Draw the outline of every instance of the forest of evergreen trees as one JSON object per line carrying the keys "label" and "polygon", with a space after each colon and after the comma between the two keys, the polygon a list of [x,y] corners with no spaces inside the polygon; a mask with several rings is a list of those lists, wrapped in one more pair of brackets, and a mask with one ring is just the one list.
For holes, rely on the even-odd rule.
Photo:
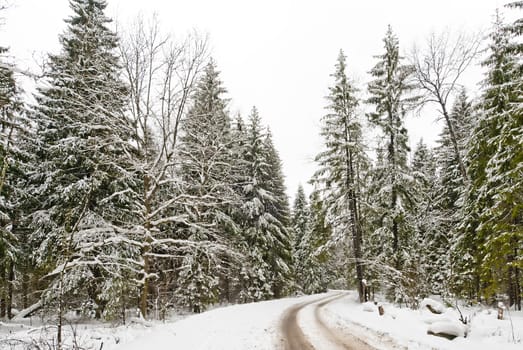
{"label": "forest of evergreen trees", "polygon": [[[362,301],[374,293],[383,293],[388,299],[414,307],[427,295],[438,294],[447,300],[462,299],[487,303],[503,298],[520,311],[523,277],[523,18],[506,23],[499,12],[487,38],[435,35],[405,58],[392,28],[386,29],[382,51],[369,58],[370,82],[357,88],[347,73],[346,58],[341,50],[335,63],[320,130],[325,146],[316,156],[317,170],[310,182],[313,190],[309,197],[300,185],[291,208],[288,202],[281,161],[271,135],[255,107],[247,117],[233,116],[228,109],[227,91],[216,63],[210,57],[206,40],[195,34],[177,42],[162,33],[157,23],[138,20],[132,28],[116,34],[105,12],[106,0],[72,0],[66,31],[60,36],[61,52],[49,54],[32,100],[25,98],[17,78],[16,60],[2,47],[0,70],[0,317],[12,318],[17,310],[39,310],[59,319],[69,310],[77,310],[89,317],[125,321],[126,310],[139,308],[143,317],[163,319],[173,307],[201,312],[214,303],[257,301],[300,293],[315,293],[331,288],[357,288]],[[433,149],[420,141],[411,151],[404,118],[418,110],[429,124],[434,117],[422,115],[427,105],[437,108],[444,127]],[[459,83],[462,73],[479,60],[485,72],[479,98],[471,99]],[[512,13],[523,9],[523,0],[505,6]],[[371,144],[371,131],[380,135],[378,145]]]}

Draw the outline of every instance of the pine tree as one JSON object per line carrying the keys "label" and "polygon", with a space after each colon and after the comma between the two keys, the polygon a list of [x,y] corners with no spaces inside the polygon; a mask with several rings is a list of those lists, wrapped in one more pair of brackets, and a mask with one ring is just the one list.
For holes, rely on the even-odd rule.
{"label": "pine tree", "polygon": [[181,263],[179,294],[183,303],[195,312],[202,312],[209,305],[217,301],[219,294],[219,275],[223,273],[221,263],[228,254],[231,238],[227,234],[227,227],[234,223],[229,209],[237,200],[231,179],[233,142],[231,132],[231,123],[226,107],[227,102],[223,96],[226,92],[221,81],[214,62],[209,62],[199,82],[193,98],[193,104],[181,126],[180,146],[178,150],[180,166],[181,187],[180,191],[186,199],[183,206],[187,216],[187,224],[184,230],[184,238],[188,240],[186,252]]}
{"label": "pine tree", "polygon": [[402,64],[402,58],[399,54],[399,42],[389,25],[384,41],[385,53],[377,57],[379,61],[370,72],[374,79],[368,86],[370,97],[367,102],[375,106],[375,111],[369,114],[370,122],[381,129],[385,137],[385,153],[375,169],[375,182],[372,186],[377,190],[375,201],[375,209],[376,215],[379,219],[377,230],[386,247],[384,251],[390,251],[392,255],[388,257],[388,264],[393,267],[393,273],[389,282],[395,285],[393,289],[395,298],[402,297],[395,293],[402,293],[397,287],[401,285],[403,263],[409,258],[406,249],[412,234],[412,225],[408,221],[408,213],[413,204],[411,191],[413,179],[409,173],[407,162],[407,156],[409,151],[407,130],[404,126],[405,113],[415,98],[408,94],[414,88],[409,79],[414,70],[412,66]]}
{"label": "pine tree", "polygon": [[[39,87],[36,97],[38,103],[33,114],[37,127],[36,155],[39,159],[35,172],[31,174],[32,190],[37,201],[32,218],[33,233],[32,238],[38,263],[50,271],[51,283],[44,297],[51,301],[58,298],[59,321],[66,306],[66,302],[92,306],[99,318],[112,299],[116,282],[129,282],[132,268],[129,264],[136,256],[139,243],[128,240],[125,228],[133,224],[133,201],[129,194],[129,187],[139,186],[134,178],[131,160],[135,151],[130,138],[133,132],[125,113],[127,88],[120,78],[120,67],[115,51],[118,41],[115,33],[108,28],[111,21],[104,13],[107,3],[103,0],[72,0],[70,4],[73,14],[66,22],[69,26],[60,37],[62,49],[58,55],[49,55],[49,66],[45,73],[46,84]],[[59,323],[58,342],[61,344]]]}
{"label": "pine tree", "polygon": [[362,225],[360,216],[361,194],[361,171],[366,165],[367,159],[363,148],[362,131],[361,123],[357,115],[358,101],[356,97],[356,90],[346,75],[346,56],[340,51],[333,76],[334,83],[327,98],[329,102],[328,108],[329,112],[323,119],[321,134],[325,141],[325,150],[316,157],[320,168],[315,175],[317,183],[321,184],[324,194],[325,205],[328,209],[328,218],[333,228],[335,240],[351,239],[352,249],[351,255],[355,261],[357,282],[360,300],[364,301],[364,292],[363,288],[364,270],[362,259]]}

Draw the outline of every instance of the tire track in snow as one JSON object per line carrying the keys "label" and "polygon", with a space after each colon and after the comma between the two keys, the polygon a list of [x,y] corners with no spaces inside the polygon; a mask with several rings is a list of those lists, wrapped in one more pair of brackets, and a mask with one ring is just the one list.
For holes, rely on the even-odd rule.
{"label": "tire track in snow", "polygon": [[298,323],[298,313],[305,308],[314,304],[314,320],[317,328],[323,337],[327,339],[330,343],[335,344],[338,349],[353,350],[371,350],[375,349],[359,338],[350,334],[343,333],[338,330],[330,328],[321,316],[321,309],[331,302],[344,297],[348,294],[346,293],[337,294],[319,298],[314,300],[298,304],[288,309],[284,314],[281,323],[281,331],[283,335],[284,350],[313,350],[317,349],[310,342]]}
{"label": "tire track in snow", "polygon": [[298,304],[288,309],[284,314],[283,318],[281,322],[281,330],[283,335],[284,347],[285,350],[314,350],[314,348],[307,340],[301,329],[298,324],[297,318],[298,312],[304,308],[309,305],[317,302],[324,299],[324,298],[314,300]]}
{"label": "tire track in snow", "polygon": [[365,342],[365,341],[354,335],[346,332],[342,332],[333,328],[329,327],[324,320],[321,315],[321,309],[330,303],[334,301],[342,298],[347,296],[347,294],[343,294],[335,297],[321,302],[315,305],[314,315],[317,323],[322,333],[328,337],[332,342],[338,345],[343,349],[354,350],[373,350],[375,349]]}

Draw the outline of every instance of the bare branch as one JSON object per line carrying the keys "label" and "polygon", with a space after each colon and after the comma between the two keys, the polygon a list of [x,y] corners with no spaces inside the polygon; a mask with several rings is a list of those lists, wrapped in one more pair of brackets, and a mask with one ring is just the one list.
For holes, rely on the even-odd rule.
{"label": "bare branch", "polygon": [[453,36],[448,30],[439,34],[433,33],[428,37],[424,47],[421,51],[417,46],[413,47],[410,57],[411,63],[415,69],[415,80],[418,88],[425,92],[420,101],[419,109],[429,103],[435,103],[438,107],[446,122],[462,176],[467,179],[466,170],[458,146],[458,142],[455,132],[455,127],[448,112],[448,105],[449,101],[457,91],[459,86],[459,80],[467,69],[479,55],[481,51],[482,35],[478,34],[466,34],[461,32]]}

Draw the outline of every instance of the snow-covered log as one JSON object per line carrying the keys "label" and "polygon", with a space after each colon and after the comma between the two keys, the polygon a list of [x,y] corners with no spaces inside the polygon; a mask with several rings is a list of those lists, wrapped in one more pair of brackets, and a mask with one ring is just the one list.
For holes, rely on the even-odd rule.
{"label": "snow-covered log", "polygon": [[35,312],[39,310],[43,305],[41,300],[39,300],[39,301],[25,309],[20,311],[13,319],[13,321],[18,321],[30,316]]}
{"label": "snow-covered log", "polygon": [[445,307],[439,302],[429,298],[425,298],[421,303],[421,308],[425,307],[431,312],[434,314],[441,314],[445,312]]}
{"label": "snow-covered log", "polygon": [[461,324],[457,322],[448,322],[444,321],[442,322],[436,322],[429,326],[428,331],[427,329],[427,334],[446,338],[447,339],[452,340],[458,337],[466,337],[466,328]]}

